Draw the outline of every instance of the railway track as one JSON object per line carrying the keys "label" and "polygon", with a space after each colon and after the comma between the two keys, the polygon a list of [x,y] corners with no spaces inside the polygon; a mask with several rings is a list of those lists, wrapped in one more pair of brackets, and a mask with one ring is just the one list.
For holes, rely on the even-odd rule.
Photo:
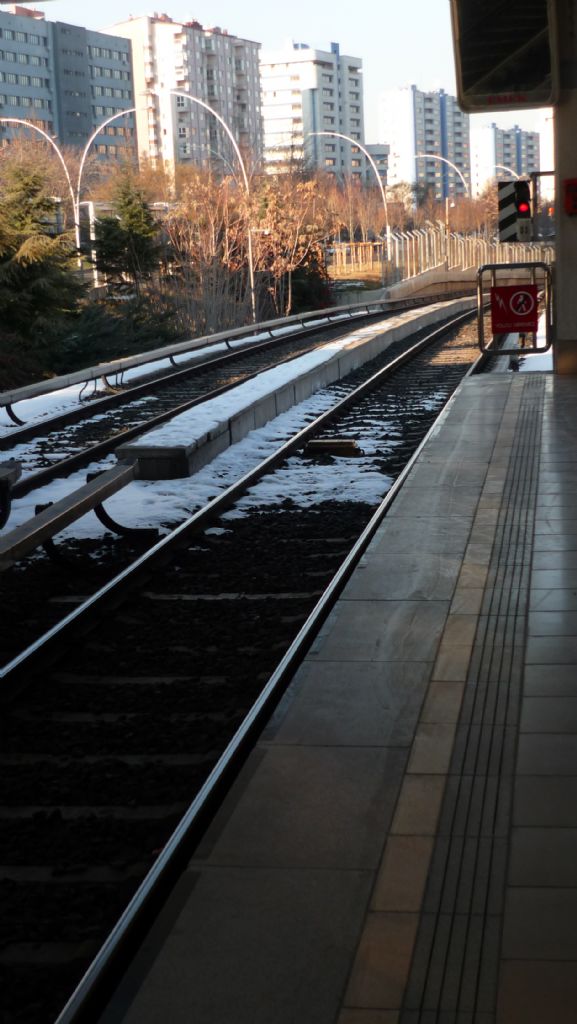
{"label": "railway track", "polygon": [[[59,569],[56,606],[76,609],[69,624],[19,658],[23,637],[14,618],[4,644],[4,687],[13,692],[3,714],[0,786],[0,816],[4,818],[2,864],[3,943],[0,952],[0,983],[6,1003],[6,1023],[47,1024],[54,1020],[104,939],[213,771],[292,643],[388,491],[478,353],[474,325],[452,327],[449,339],[437,340],[413,358],[401,355],[395,368],[378,377],[373,363],[330,388],[323,416],[267,458],[264,476],[251,469],[241,486],[224,489],[224,511],[213,507],[196,513],[83,610],[78,578]],[[48,592],[37,574],[39,628]],[[370,380],[372,386],[362,393],[355,389]],[[18,567],[11,578],[17,595]],[[71,1009],[61,1020],[77,1019]]]}
{"label": "railway track", "polygon": [[[205,357],[181,368],[167,371],[117,389],[114,393],[79,403],[75,408],[4,433],[0,438],[0,451],[5,459],[14,458],[22,463],[23,476],[13,489],[13,496],[17,499],[50,482],[107,456],[119,446],[190,408],[226,391],[274,366],[290,361],[350,331],[350,321],[304,329],[290,335],[253,343],[243,349]],[[374,320],[376,313],[359,318],[361,322]],[[387,314],[379,313],[379,318],[386,318]]]}

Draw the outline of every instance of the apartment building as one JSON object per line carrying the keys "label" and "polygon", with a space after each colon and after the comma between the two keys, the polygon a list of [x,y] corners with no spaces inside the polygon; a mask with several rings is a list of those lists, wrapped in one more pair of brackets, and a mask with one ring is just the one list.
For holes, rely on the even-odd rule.
{"label": "apartment building", "polygon": [[[342,55],[338,43],[332,42],[328,51],[313,49],[306,44],[290,42],[280,49],[264,51],[261,56],[262,106],[264,133],[264,157],[266,169],[271,171],[304,161],[309,166],[334,174],[366,180],[366,160],[360,149],[335,134],[340,134],[363,144],[364,128],[362,61],[358,58]],[[386,152],[381,148],[379,159],[386,158]]]}
{"label": "apartment building", "polygon": [[[131,42],[136,94],[140,98],[136,117],[137,147],[140,158],[173,167],[177,164],[211,165],[235,174],[239,172],[238,161],[227,128],[241,152],[247,171],[259,163],[262,152],[262,134],[258,43],[233,36],[221,28],[204,28],[198,21],[178,22],[165,15],[133,17],[113,26],[112,30]],[[215,111],[225,124],[226,129],[206,106]]]}
{"label": "apartment building", "polygon": [[480,119],[474,118],[471,132],[471,156],[472,190],[473,195],[478,195],[495,179],[519,176],[527,176],[540,169],[540,136],[538,132],[522,130],[517,124],[510,129],[501,129],[494,123],[490,124],[476,123]]}
{"label": "apartment building", "polygon": [[[0,117],[26,120],[55,139],[58,144],[84,147],[93,133],[104,121],[134,106],[134,95],[130,43],[125,39],[63,23],[46,21],[43,13],[15,5],[0,11]],[[134,152],[134,119],[129,113],[105,127],[95,143],[96,152],[105,157],[117,157]],[[0,138],[4,144],[26,132],[23,127],[0,122]],[[29,135],[37,136],[32,128]]]}
{"label": "apartment building", "polygon": [[389,185],[404,182],[414,183],[422,190],[429,190],[438,201],[451,197],[466,195],[470,188],[470,139],[469,116],[461,111],[455,98],[443,90],[425,92],[412,85],[381,94],[379,105],[379,134],[389,145]]}

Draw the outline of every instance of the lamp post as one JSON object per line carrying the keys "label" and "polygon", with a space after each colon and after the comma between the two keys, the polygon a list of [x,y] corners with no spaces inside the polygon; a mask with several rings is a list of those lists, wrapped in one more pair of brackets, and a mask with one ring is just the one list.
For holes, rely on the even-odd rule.
{"label": "lamp post", "polygon": [[0,117],[0,122],[17,124],[32,129],[40,134],[52,147],[55,151],[63,168],[68,186],[72,203],[75,235],[75,243],[78,254],[80,254],[80,200],[82,176],[86,159],[91,146],[100,131],[113,121],[120,117],[131,113],[135,113],[137,108],[129,108],[118,112],[101,123],[91,135],[82,153],[79,168],[76,191],[74,190],[68,168],[62,152],[54,140],[48,133],[31,122],[24,119],[5,117]]}
{"label": "lamp post", "polygon": [[438,160],[446,164],[452,168],[461,180],[465,189],[467,196],[470,196],[469,188],[463,174],[455,164],[449,160],[436,154],[426,153],[419,153],[415,155],[415,161],[421,158]]}
{"label": "lamp post", "polygon": [[[388,257],[390,241],[390,231],[388,215],[388,208],[385,190],[382,180],[375,163],[370,154],[362,144],[356,140],[342,133],[327,130],[327,131],[308,132],[309,135],[318,136],[331,136],[343,139],[359,149],[365,156],[369,163],[375,175],[380,189],[382,201],[384,209],[386,230],[387,246],[387,257]],[[384,286],[384,264],[381,260],[382,280]]]}
{"label": "lamp post", "polygon": [[520,175],[511,168],[507,166],[503,165],[499,165],[495,164],[494,166],[496,171],[500,169],[505,171],[512,175],[516,179],[520,179]]}
{"label": "lamp post", "polygon": [[[455,164],[449,160],[436,154],[426,153],[419,153],[415,155],[415,161],[420,158],[427,159],[434,159],[442,162],[451,167],[460,178],[466,191],[467,196],[470,196],[469,188],[463,174]],[[449,204],[447,195],[445,206],[445,220],[446,242],[446,262],[447,268],[449,261],[449,239],[448,212]]]}
{"label": "lamp post", "polygon": [[[184,91],[169,89],[171,95],[183,97],[198,105],[213,115],[225,131],[232,145],[241,170],[247,203],[247,208],[250,209],[250,187],[245,165],[237,142],[230,128],[220,114],[204,101]],[[249,225],[247,232],[247,246],[252,320],[256,324],[256,302],[252,242],[252,231]],[[160,93],[155,90],[148,91],[159,97]]]}
{"label": "lamp post", "polygon": [[120,117],[136,112],[137,108],[133,107],[120,111],[103,121],[93,132],[85,146],[81,156],[77,182],[75,208],[75,218],[79,227],[79,212],[82,176],[87,156],[92,145],[99,133],[113,121]]}

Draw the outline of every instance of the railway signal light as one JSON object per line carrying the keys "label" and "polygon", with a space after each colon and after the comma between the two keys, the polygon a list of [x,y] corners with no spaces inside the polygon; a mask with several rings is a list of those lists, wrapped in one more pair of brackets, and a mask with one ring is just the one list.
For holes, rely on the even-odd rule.
{"label": "railway signal light", "polygon": [[520,180],[515,182],[515,204],[518,218],[531,218],[531,195],[530,182]]}

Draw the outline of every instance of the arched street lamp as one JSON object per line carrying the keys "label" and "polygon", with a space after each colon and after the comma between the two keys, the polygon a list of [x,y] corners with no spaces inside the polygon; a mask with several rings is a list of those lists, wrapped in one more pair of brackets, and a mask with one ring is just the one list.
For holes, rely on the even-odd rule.
{"label": "arched street lamp", "polygon": [[[237,142],[230,128],[220,114],[204,101],[184,91],[171,89],[167,91],[172,95],[183,97],[198,105],[213,115],[225,131],[232,145],[241,170],[247,203],[247,207],[250,208],[250,187],[245,165]],[[252,321],[256,324],[256,302],[252,244],[252,232],[250,225],[247,230],[247,244],[251,305]],[[156,90],[148,90],[149,94],[160,96],[160,92]]]}
{"label": "arched street lamp", "polygon": [[0,123],[10,123],[20,125],[32,129],[40,134],[52,147],[55,151],[63,168],[71,197],[75,229],[76,248],[79,249],[79,226],[77,214],[77,209],[76,198],[68,168],[63,155],[60,149],[53,139],[48,133],[31,122],[23,119],[8,117],[0,117]]}
{"label": "arched street lamp", "polygon": [[426,153],[419,153],[415,155],[415,161],[421,158],[426,159],[433,159],[438,160],[448,165],[454,170],[461,180],[465,189],[467,196],[470,196],[469,188],[463,174],[455,164],[449,160],[436,154]]}
{"label": "arched street lamp", "polygon": [[[382,180],[372,156],[360,142],[342,133],[327,130],[307,133],[313,136],[331,136],[343,139],[359,149],[365,156],[369,163],[375,175],[380,189],[382,201],[384,209],[387,241],[387,256],[388,256],[390,240],[390,231],[388,215],[388,209],[386,195]],[[382,263],[382,276],[384,285],[384,268]]]}
{"label": "arched street lamp", "polygon": [[55,151],[63,168],[71,197],[74,223],[76,249],[80,254],[80,200],[82,176],[86,159],[91,146],[102,129],[118,118],[136,112],[137,108],[133,107],[118,112],[101,123],[91,135],[82,153],[79,168],[76,191],[74,190],[67,165],[61,150],[54,140],[48,133],[31,122],[24,119],[5,117],[0,117],[0,122],[17,124],[38,132],[52,147]]}
{"label": "arched street lamp", "polygon": [[495,170],[503,170],[507,172],[512,175],[516,179],[520,179],[520,175],[511,168],[504,165],[499,165],[495,164],[494,166]]}
{"label": "arched street lamp", "polygon": [[81,181],[85,163],[87,156],[92,145],[99,133],[113,121],[120,117],[137,112],[137,108],[133,107],[118,112],[108,118],[96,128],[88,140],[82,153],[79,168],[76,193],[76,208],[77,216],[76,218],[79,225],[79,212],[81,188]]}

